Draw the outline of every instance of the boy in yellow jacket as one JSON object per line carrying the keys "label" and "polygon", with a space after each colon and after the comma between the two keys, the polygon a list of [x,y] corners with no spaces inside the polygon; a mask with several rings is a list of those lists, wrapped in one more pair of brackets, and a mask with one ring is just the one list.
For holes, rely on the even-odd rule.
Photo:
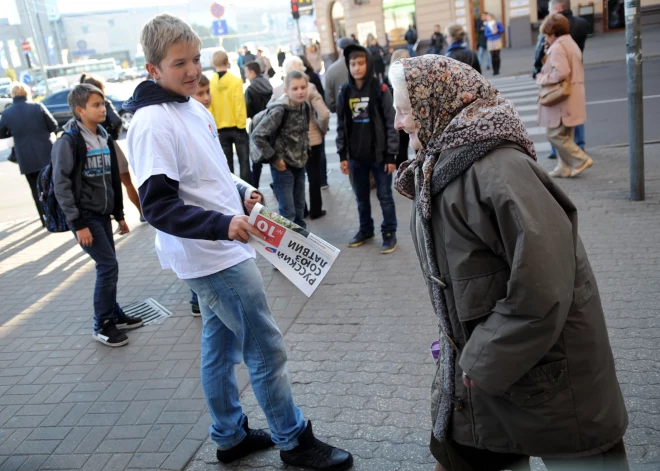
{"label": "boy in yellow jacket", "polygon": [[246,128],[247,113],[243,90],[243,84],[241,79],[228,72],[229,62],[227,54],[223,51],[216,51],[213,56],[213,64],[216,72],[211,79],[210,91],[211,95],[211,106],[210,110],[215,120],[221,146],[227,158],[230,171],[234,174],[233,155],[233,146],[236,147],[240,168],[240,178],[247,182],[252,182],[249,157],[249,138]]}

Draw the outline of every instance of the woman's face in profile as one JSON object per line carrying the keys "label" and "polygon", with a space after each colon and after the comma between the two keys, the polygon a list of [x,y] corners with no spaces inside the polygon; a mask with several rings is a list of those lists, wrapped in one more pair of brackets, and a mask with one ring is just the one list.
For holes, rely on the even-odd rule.
{"label": "woman's face in profile", "polygon": [[413,116],[411,104],[407,94],[399,89],[394,88],[393,98],[396,114],[394,123],[397,130],[402,130],[408,134],[410,138],[410,147],[414,150],[419,150],[423,148],[417,134],[419,128]]}

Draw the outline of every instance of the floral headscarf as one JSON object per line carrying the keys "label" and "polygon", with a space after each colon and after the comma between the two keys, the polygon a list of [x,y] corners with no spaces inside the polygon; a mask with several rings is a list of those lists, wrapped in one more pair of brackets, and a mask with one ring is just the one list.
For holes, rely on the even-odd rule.
{"label": "floral headscarf", "polygon": [[[395,187],[404,196],[413,199],[415,195],[415,170],[419,167],[422,171],[417,205],[422,217],[428,221],[430,217],[432,177],[440,153],[445,150],[471,144],[484,144],[489,140],[493,145],[476,145],[474,150],[480,154],[487,153],[503,140],[514,142],[522,147],[531,158],[536,158],[534,147],[517,112],[511,102],[503,98],[497,89],[480,74],[465,64],[443,56],[426,55],[402,60],[407,88],[415,121],[420,125],[417,135],[424,148],[418,152],[416,159],[403,164],[397,172]],[[469,164],[483,156],[478,154]],[[461,174],[449,175],[452,180]]]}

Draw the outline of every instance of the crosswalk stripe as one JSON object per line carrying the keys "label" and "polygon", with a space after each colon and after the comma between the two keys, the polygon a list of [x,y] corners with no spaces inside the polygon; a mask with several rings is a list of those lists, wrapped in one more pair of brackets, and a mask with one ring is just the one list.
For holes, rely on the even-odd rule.
{"label": "crosswalk stripe", "polygon": [[532,89],[534,90],[521,91],[509,93],[502,93],[503,96],[508,99],[512,99],[520,97],[534,96],[537,97],[539,93],[537,89]]}
{"label": "crosswalk stripe", "polygon": [[539,86],[534,83],[530,83],[532,84],[524,85],[519,85],[508,87],[496,87],[500,93],[505,94],[509,93],[510,92],[515,92],[529,90],[538,90]]}

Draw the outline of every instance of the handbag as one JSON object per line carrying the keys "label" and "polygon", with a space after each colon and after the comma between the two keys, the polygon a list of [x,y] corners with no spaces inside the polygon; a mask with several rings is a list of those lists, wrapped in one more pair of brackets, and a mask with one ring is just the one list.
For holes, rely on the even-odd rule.
{"label": "handbag", "polygon": [[[570,75],[561,82],[554,84],[546,85],[542,85],[539,92],[539,103],[544,106],[553,106],[564,101],[570,96],[571,90]],[[565,46],[560,44],[562,48]]]}
{"label": "handbag", "polygon": [[488,51],[496,51],[500,50],[504,48],[504,43],[502,38],[498,38],[500,39],[493,40],[489,40],[487,41],[487,45]]}

